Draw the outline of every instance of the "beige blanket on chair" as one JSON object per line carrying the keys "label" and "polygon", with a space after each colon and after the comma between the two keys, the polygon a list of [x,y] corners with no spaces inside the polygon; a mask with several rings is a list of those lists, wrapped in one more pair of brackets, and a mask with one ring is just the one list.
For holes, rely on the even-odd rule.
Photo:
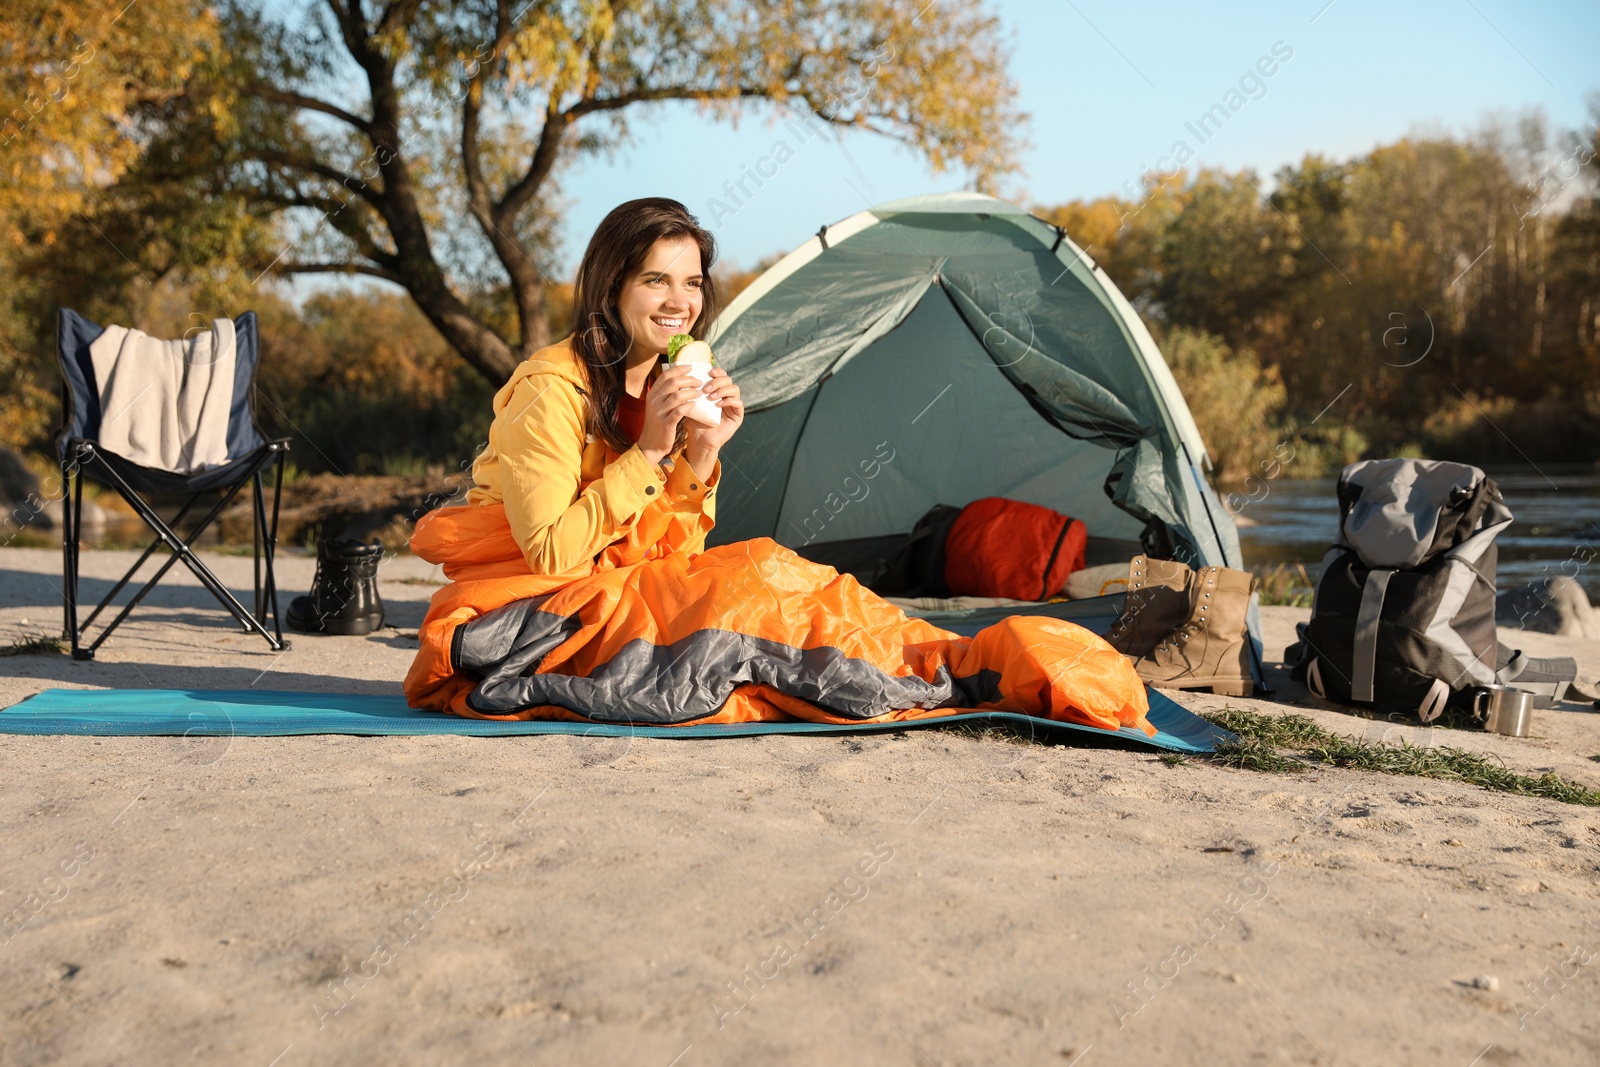
{"label": "beige blanket on chair", "polygon": [[111,325],[89,347],[99,395],[102,417],[98,445],[141,466],[187,474],[226,463],[228,425],[234,387],[236,344],[234,322],[218,317],[210,327],[182,340],[160,340],[135,329]]}

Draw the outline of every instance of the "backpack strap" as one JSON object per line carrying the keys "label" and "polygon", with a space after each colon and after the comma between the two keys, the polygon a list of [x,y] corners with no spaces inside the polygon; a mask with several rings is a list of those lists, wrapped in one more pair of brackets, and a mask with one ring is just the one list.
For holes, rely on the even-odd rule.
{"label": "backpack strap", "polygon": [[1050,581],[1050,574],[1054,567],[1064,541],[1073,521],[1071,517],[1063,516],[1062,526],[1045,566],[1042,578],[1040,595],[1036,599],[1040,601],[1046,601],[1053,590],[1049,589]]}
{"label": "backpack strap", "polygon": [[1494,679],[1496,684],[1520,689],[1534,694],[1536,708],[1543,708],[1563,699],[1577,677],[1577,662],[1569,657],[1546,658],[1530,657],[1520,650],[1512,650],[1501,644],[1498,650],[1498,660],[1504,661],[1496,672]]}
{"label": "backpack strap", "polygon": [[1369,572],[1363,590],[1353,640],[1351,699],[1355,701],[1367,704],[1373,702],[1378,629],[1386,589],[1395,572],[1389,569],[1374,569]]}
{"label": "backpack strap", "polygon": [[1429,691],[1419,706],[1418,711],[1418,718],[1425,723],[1432,722],[1442,715],[1451,692],[1450,688],[1442,679],[1434,679]]}
{"label": "backpack strap", "polygon": [[1508,685],[1522,673],[1528,667],[1528,657],[1520,650],[1512,650],[1508,662],[1496,672],[1495,680],[1498,685]]}

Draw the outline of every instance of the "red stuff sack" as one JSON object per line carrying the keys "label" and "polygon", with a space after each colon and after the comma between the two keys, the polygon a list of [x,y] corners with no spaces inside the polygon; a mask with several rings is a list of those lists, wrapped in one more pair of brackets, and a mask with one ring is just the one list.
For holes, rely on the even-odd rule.
{"label": "red stuff sack", "polygon": [[1084,568],[1087,536],[1084,524],[1044,506],[992,496],[965,505],[946,538],[944,575],[952,596],[983,596],[1042,601],[1063,589],[1071,572]]}

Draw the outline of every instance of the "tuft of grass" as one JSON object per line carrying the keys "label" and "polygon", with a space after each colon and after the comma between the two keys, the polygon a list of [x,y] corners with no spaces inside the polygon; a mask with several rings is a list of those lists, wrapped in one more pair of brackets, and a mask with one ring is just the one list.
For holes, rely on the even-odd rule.
{"label": "tuft of grass", "polygon": [[1262,605],[1274,605],[1306,608],[1312,605],[1315,582],[1310,577],[1304,565],[1298,562],[1290,564],[1280,563],[1269,569],[1256,571],[1257,587]]}
{"label": "tuft of grass", "polygon": [[1284,755],[1276,745],[1260,738],[1241,736],[1238,741],[1223,743],[1209,756],[1212,761],[1226,766],[1268,773],[1299,773],[1307,769],[1308,765],[1300,760]]}
{"label": "tuft of grass", "polygon": [[1205,716],[1215,723],[1245,739],[1258,740],[1276,747],[1302,748],[1332,735],[1327,732],[1310,717],[1299,714],[1272,716],[1227,707]]}
{"label": "tuft of grass", "polygon": [[0,646],[0,657],[27,655],[48,655],[61,654],[64,650],[64,641],[57,636],[42,635],[26,636],[5,646]]}
{"label": "tuft of grass", "polygon": [[1190,761],[1183,754],[1174,752],[1164,752],[1159,755],[1160,761],[1170,767],[1175,767],[1187,764]]}
{"label": "tuft of grass", "polygon": [[1240,740],[1219,746],[1211,760],[1222,765],[1273,773],[1297,773],[1319,764],[1393,774],[1465,782],[1490,790],[1548,798],[1571,804],[1600,807],[1600,792],[1566,779],[1553,772],[1535,777],[1514,772],[1489,756],[1450,747],[1420,747],[1403,741],[1398,745],[1381,744],[1325,730],[1305,715],[1272,716],[1226,708],[1206,716],[1210,721],[1237,734]]}
{"label": "tuft of grass", "polygon": [[1524,795],[1541,796],[1572,804],[1600,807],[1600,790],[1594,790],[1550,772],[1536,778],[1512,771],[1489,756],[1449,747],[1422,747],[1403,743],[1398,746],[1380,745],[1346,737],[1336,737],[1332,743],[1316,746],[1308,753],[1312,758],[1333,765],[1388,773],[1468,782],[1492,790]]}

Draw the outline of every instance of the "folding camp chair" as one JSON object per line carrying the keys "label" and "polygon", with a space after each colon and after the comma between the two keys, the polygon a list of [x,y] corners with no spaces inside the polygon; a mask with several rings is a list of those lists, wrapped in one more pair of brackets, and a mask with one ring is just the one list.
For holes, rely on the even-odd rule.
{"label": "folding camp chair", "polygon": [[[267,440],[256,425],[251,397],[260,348],[256,313],[248,311],[235,320],[236,361],[227,432],[227,462],[188,475],[141,466],[99,446],[102,413],[89,345],[106,329],[63,307],[58,320],[57,357],[63,380],[63,429],[56,444],[63,477],[64,626],[74,659],[87,660],[176,563],[181,560],[247,631],[260,634],[274,651],[284,648],[278,607],[274,562],[284,454],[290,449],[288,439]],[[78,621],[79,565],[83,481],[85,477],[115,489],[158,536],[80,625]],[[190,547],[246,484],[252,485],[255,571],[254,612],[247,610]],[[172,554],[90,644],[86,631],[163,544]],[[171,522],[163,520],[146,497],[155,495],[188,497]],[[177,530],[205,495],[221,491],[221,496],[183,536]],[[276,468],[269,519],[264,492],[264,472]]]}

